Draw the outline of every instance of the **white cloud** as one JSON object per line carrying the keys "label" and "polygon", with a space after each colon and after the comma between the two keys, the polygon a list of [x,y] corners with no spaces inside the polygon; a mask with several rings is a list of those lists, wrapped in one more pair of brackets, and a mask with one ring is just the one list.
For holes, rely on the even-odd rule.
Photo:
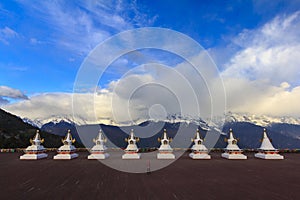
{"label": "white cloud", "polygon": [[266,48],[262,46],[253,47],[249,47],[238,53],[232,58],[226,70],[222,74],[226,77],[242,77],[254,80],[255,79],[264,79],[268,80],[272,84],[279,84],[284,81],[287,81],[293,84],[298,84],[299,82],[300,71],[299,69],[300,59],[300,43],[292,46],[274,46],[270,48]]}
{"label": "white cloud", "polygon": [[136,19],[128,16],[127,13],[134,12],[134,16],[138,17],[140,21],[145,21],[144,26],[148,26],[153,21],[146,22],[145,18],[150,17],[144,15],[138,11],[137,5],[134,3],[128,3],[121,1],[85,1],[70,3],[66,1],[44,1],[37,4],[32,4],[32,2],[22,1],[21,3],[25,6],[26,10],[34,17],[43,21],[49,26],[49,40],[55,44],[63,47],[71,51],[74,51],[81,55],[85,55],[93,49],[98,44],[106,39],[113,34],[126,30],[134,28],[136,23]]}
{"label": "white cloud", "polygon": [[15,38],[18,37],[18,33],[12,29],[6,26],[4,28],[0,29],[0,42],[5,43],[3,44],[7,45],[11,44],[9,42],[10,40]]}
{"label": "white cloud", "polygon": [[238,51],[225,66],[226,70],[221,73],[225,77],[244,77],[252,80],[261,79],[267,80],[272,84],[278,85],[282,82],[286,81],[292,84],[299,84],[299,78],[300,72],[299,68],[300,64],[300,11],[287,16],[278,16],[270,22],[256,30],[246,30],[239,34],[239,36],[233,41],[243,49]]}
{"label": "white cloud", "polygon": [[225,79],[225,85],[227,97],[228,107],[230,111],[236,112],[256,114],[264,115],[279,116],[290,116],[299,117],[300,109],[299,103],[300,93],[300,86],[295,87],[291,89],[289,88],[289,84],[285,82],[278,86],[270,86],[267,82],[261,81],[256,80],[250,81],[246,79],[236,79]]}
{"label": "white cloud", "polygon": [[28,98],[25,94],[20,91],[21,90],[11,88],[6,86],[0,86],[0,97],[4,97],[16,99],[28,99]]}
{"label": "white cloud", "polygon": [[[201,75],[189,63],[181,63],[174,68],[169,67],[159,64],[146,64],[132,69],[119,80],[111,82],[107,88],[97,88],[95,94],[90,92],[96,89],[79,93],[53,93],[41,94],[33,96],[28,100],[6,105],[2,107],[8,111],[18,115],[22,117],[26,117],[34,120],[38,119],[43,121],[58,116],[72,118],[73,110],[75,115],[75,122],[80,123],[96,123],[119,124],[126,124],[137,123],[155,116],[165,117],[165,115],[153,115],[149,109],[154,105],[160,105],[165,109],[161,113],[176,114],[180,113],[184,116],[203,117],[209,116],[212,110],[212,104],[218,101],[212,101],[211,97],[218,98],[213,92],[209,91],[207,87],[213,90],[215,82],[209,83],[214,78],[215,74],[205,68],[208,61],[201,55],[192,58],[193,62],[198,62],[203,64],[203,69],[200,69]],[[204,82],[203,76],[209,81]],[[213,105],[215,110],[219,106]]]}
{"label": "white cloud", "polygon": [[43,44],[41,43],[44,43],[36,38],[30,38],[29,41],[31,45]]}
{"label": "white cloud", "polygon": [[256,114],[267,114],[275,116],[290,115],[295,116],[299,116],[300,108],[298,101],[299,97],[300,57],[300,12],[296,12],[290,15],[278,16],[258,29],[254,30],[244,30],[238,37],[234,39],[235,44],[239,45],[241,50],[236,53],[225,66],[225,70],[221,73],[224,79],[227,97],[228,97],[228,109],[237,112],[246,112]]}
{"label": "white cloud", "polygon": [[[79,99],[81,103],[81,106],[77,108],[81,114],[78,118],[78,123],[96,123],[94,112],[92,108],[94,104],[89,104],[91,98],[93,99],[94,94],[87,93],[87,94],[58,93],[44,93],[42,94],[34,95],[28,100],[2,106],[2,108],[12,113],[22,117],[26,117],[30,119],[36,120],[40,120],[45,123],[49,121],[46,120],[53,118],[64,118],[73,119],[72,110],[72,96],[75,95],[77,99]],[[95,97],[95,104],[96,112],[100,110],[101,114],[96,119],[103,122],[108,122],[111,117],[110,94],[100,94]]]}

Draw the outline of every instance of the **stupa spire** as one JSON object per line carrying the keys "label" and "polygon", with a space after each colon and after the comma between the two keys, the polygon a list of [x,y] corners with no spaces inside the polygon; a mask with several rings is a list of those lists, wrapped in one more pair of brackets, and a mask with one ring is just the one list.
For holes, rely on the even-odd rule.
{"label": "stupa spire", "polygon": [[98,145],[105,143],[107,141],[103,134],[102,129],[100,129],[97,137],[93,139],[93,142],[96,144],[100,144]]}
{"label": "stupa spire", "polygon": [[164,129],[163,138],[163,139],[167,140],[168,138],[167,139],[167,134],[166,129]]}
{"label": "stupa spire", "polygon": [[262,143],[260,149],[265,150],[276,150],[272,144],[267,134],[267,132],[265,128],[263,130],[263,136]]}
{"label": "stupa spire", "polygon": [[263,138],[268,138],[266,131],[266,128],[264,128],[263,131]]}
{"label": "stupa spire", "polygon": [[229,141],[230,139],[231,141],[235,139],[233,136],[233,131],[231,127],[229,131],[230,131],[229,137]]}
{"label": "stupa spire", "polygon": [[200,132],[198,128],[196,131],[196,135],[195,139],[198,140],[202,140],[203,141],[200,137]]}
{"label": "stupa spire", "polygon": [[39,132],[39,129],[38,131],[37,129],[36,134],[33,139],[30,139],[30,143],[34,145],[39,145],[44,142],[44,139],[41,139]]}
{"label": "stupa spire", "polygon": [[132,128],[130,134],[130,139],[134,140],[134,130]]}
{"label": "stupa spire", "polygon": [[73,140],[70,130],[68,130],[66,137],[62,140],[63,144],[68,145],[72,145],[72,143],[75,143],[76,139],[75,141],[75,137]]}

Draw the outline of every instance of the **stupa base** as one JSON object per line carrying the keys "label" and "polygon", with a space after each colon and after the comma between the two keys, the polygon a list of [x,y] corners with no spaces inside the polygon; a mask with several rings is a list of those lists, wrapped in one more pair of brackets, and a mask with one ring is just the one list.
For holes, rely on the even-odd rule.
{"label": "stupa base", "polygon": [[77,153],[74,153],[70,154],[58,154],[53,157],[54,160],[70,160],[78,157],[78,154]]}
{"label": "stupa base", "polygon": [[90,160],[101,159],[105,159],[109,157],[109,154],[107,153],[104,153],[100,154],[92,154],[88,156],[89,161]]}
{"label": "stupa base", "polygon": [[211,156],[207,154],[203,154],[197,153],[198,154],[192,153],[190,153],[189,156],[190,158],[195,159],[211,159]]}
{"label": "stupa base", "polygon": [[37,154],[25,154],[21,156],[20,155],[20,160],[36,160],[40,159],[47,158],[48,155],[45,153],[41,153]]}
{"label": "stupa base", "polygon": [[126,153],[122,155],[122,159],[140,159],[141,155],[140,153]]}
{"label": "stupa base", "polygon": [[172,153],[158,153],[157,155],[157,159],[175,159],[175,155]]}
{"label": "stupa base", "polygon": [[256,158],[265,159],[267,159],[280,160],[284,159],[284,156],[277,154],[268,154],[260,153],[256,153],[255,156]]}
{"label": "stupa base", "polygon": [[236,154],[222,153],[222,155],[220,155],[224,158],[229,159],[234,159],[238,160],[239,159],[243,160],[248,159],[246,158],[248,157],[243,154]]}

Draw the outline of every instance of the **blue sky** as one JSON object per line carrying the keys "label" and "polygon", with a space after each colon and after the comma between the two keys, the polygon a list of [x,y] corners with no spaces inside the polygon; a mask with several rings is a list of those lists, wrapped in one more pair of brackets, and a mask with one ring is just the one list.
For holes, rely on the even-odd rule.
{"label": "blue sky", "polygon": [[[117,24],[111,27],[101,24],[101,13],[100,18],[92,12],[97,12],[96,6],[89,11],[86,4],[77,1],[71,2],[57,1],[57,3],[24,1],[5,1],[0,3],[1,29],[10,29],[16,35],[3,35],[4,39],[0,44],[1,85],[5,85],[25,91],[28,95],[41,92],[67,92],[72,91],[72,85],[81,62],[90,50],[105,39],[110,36],[121,31],[137,27],[154,26],[169,28],[186,34],[196,40],[206,48],[225,47],[231,43],[231,39],[244,29],[251,29],[256,28],[280,13],[290,12],[294,10],[284,1],[274,5],[267,4],[257,5],[251,1],[180,1],[176,3],[172,1],[139,1],[135,3],[125,2],[120,4],[120,12],[113,10],[118,3],[111,1],[107,12],[114,12],[126,21],[122,27]],[[103,31],[105,36],[94,39],[86,39],[89,31],[80,23],[68,26],[68,21],[76,20],[81,17],[71,14],[84,13],[95,28],[95,31]],[[56,20],[51,18],[60,17],[60,11],[65,9],[67,17],[72,19],[61,18]],[[75,30],[65,30],[68,28],[75,28]],[[65,38],[66,45],[62,43]],[[56,11],[51,9],[62,9]],[[84,42],[85,46],[81,47]]]}
{"label": "blue sky", "polygon": [[[265,54],[271,49],[273,53],[281,47],[296,47],[299,41],[293,41],[300,35],[297,31],[299,19],[297,12],[300,8],[300,1],[269,0],[255,1],[244,0],[222,1],[198,1],[194,0],[184,1],[159,0],[147,1],[57,1],[12,1],[6,0],[0,2],[0,85],[4,87],[1,97],[2,104],[14,103],[39,94],[60,92],[61,93],[70,93],[73,89],[73,83],[81,63],[91,50],[107,38],[123,31],[143,27],[164,27],[184,33],[198,42],[209,52],[216,62],[219,69],[227,78],[229,73],[241,76],[248,81],[256,80],[270,87],[276,87],[280,88],[282,83],[287,82],[286,90],[291,91],[299,85],[298,79],[293,76],[296,67],[291,67],[291,73],[278,78],[278,83],[270,77],[266,77],[266,73],[278,76],[273,69],[261,71],[252,66],[242,68],[237,62],[247,62],[241,58],[250,57],[248,53],[255,48],[254,53]],[[287,37],[276,46],[275,38],[276,28],[283,38],[287,32]],[[105,84],[118,79],[120,75],[107,75],[107,80],[103,80]],[[161,58],[158,53],[153,53],[152,56],[158,56],[157,60],[164,60],[171,65],[173,59]],[[268,36],[267,30],[271,30],[272,23],[275,28],[272,37]],[[130,69],[132,62],[124,63],[120,63],[126,65]],[[283,26],[289,22],[287,29]],[[299,60],[293,60],[296,64]],[[260,48],[265,48],[260,52]],[[264,63],[262,59],[259,63]],[[14,92],[19,94],[14,96]],[[282,53],[287,49],[283,49]]]}

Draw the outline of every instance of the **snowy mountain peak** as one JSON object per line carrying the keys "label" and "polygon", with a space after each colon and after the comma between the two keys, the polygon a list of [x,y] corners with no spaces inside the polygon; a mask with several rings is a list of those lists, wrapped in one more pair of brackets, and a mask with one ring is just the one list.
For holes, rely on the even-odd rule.
{"label": "snowy mountain peak", "polygon": [[226,114],[225,121],[228,122],[247,122],[260,126],[267,127],[277,123],[284,123],[298,125],[300,124],[300,118],[290,117],[286,116],[280,117],[276,117],[264,115],[259,115],[240,113],[234,113],[230,112]]}
{"label": "snowy mountain peak", "polygon": [[41,128],[43,124],[41,124],[43,123],[38,120],[32,120],[28,118],[23,118],[22,120],[26,123],[27,123],[35,127],[40,128]]}
{"label": "snowy mountain peak", "polygon": [[[68,116],[63,117],[61,116],[51,116],[50,118],[40,119],[39,118],[35,119],[23,118],[23,121],[36,127],[41,128],[44,124],[48,123],[52,123],[51,122],[55,124],[62,122],[66,122],[71,124],[75,124],[73,120]],[[85,123],[81,124],[78,125],[80,125],[87,124]]]}

